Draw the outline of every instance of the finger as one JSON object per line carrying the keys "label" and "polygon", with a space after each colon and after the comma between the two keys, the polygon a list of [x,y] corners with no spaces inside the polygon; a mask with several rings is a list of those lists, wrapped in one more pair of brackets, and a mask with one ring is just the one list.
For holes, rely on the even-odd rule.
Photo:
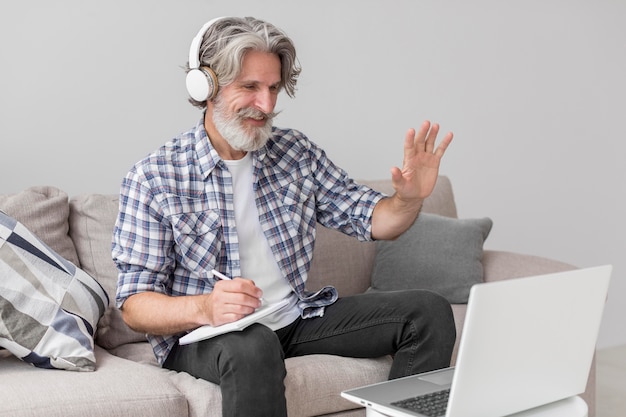
{"label": "finger", "polygon": [[425,150],[426,142],[429,132],[431,128],[431,123],[427,120],[422,123],[419,130],[414,138],[414,142],[418,150],[421,151]]}
{"label": "finger", "polygon": [[391,170],[392,182],[396,182],[402,179],[402,173],[401,169],[397,167],[393,167]]}
{"label": "finger", "polygon": [[424,150],[429,153],[434,153],[436,139],[439,132],[440,127],[438,123],[434,123],[430,128],[430,129],[426,138]]}
{"label": "finger", "polygon": [[402,186],[402,183],[404,179],[402,172],[399,167],[394,167],[391,169],[392,185],[395,191],[396,190]]}
{"label": "finger", "polygon": [[453,133],[449,132],[443,139],[437,147],[437,148],[434,153],[434,154],[440,158],[442,158],[453,139]]}
{"label": "finger", "polygon": [[414,156],[416,152],[415,141],[416,134],[414,128],[409,128],[405,136],[404,147],[403,162],[403,166],[406,166],[408,160]]}
{"label": "finger", "polygon": [[215,286],[215,290],[219,290],[226,303],[246,305],[254,307],[258,307],[256,304],[262,296],[263,291],[250,280],[242,278],[235,278],[231,280],[220,280]]}
{"label": "finger", "polygon": [[254,312],[260,305],[255,301],[253,305],[247,304],[232,303],[224,305],[224,315],[230,314],[242,317],[250,314]]}
{"label": "finger", "polygon": [[249,296],[257,299],[261,298],[263,292],[260,288],[256,286],[255,282],[252,280],[241,278],[242,283],[242,287],[240,289],[241,292],[244,293]]}
{"label": "finger", "polygon": [[261,306],[261,301],[258,299],[241,293],[239,294],[234,294],[222,303],[219,310],[223,316],[229,315],[231,316],[236,315],[242,317],[252,313]]}

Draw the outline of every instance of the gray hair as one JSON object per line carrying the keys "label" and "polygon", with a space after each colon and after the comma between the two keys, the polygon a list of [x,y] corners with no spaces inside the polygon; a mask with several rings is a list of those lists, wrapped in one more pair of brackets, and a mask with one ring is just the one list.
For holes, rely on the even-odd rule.
{"label": "gray hair", "polygon": [[[200,47],[200,65],[209,67],[217,74],[219,88],[225,86],[233,82],[241,71],[244,57],[247,52],[251,50],[276,54],[281,62],[281,73],[280,90],[284,89],[292,99],[295,95],[297,80],[301,69],[296,57],[295,47],[291,39],[283,32],[273,25],[264,21],[250,17],[241,18],[235,17],[225,17],[212,24],[205,34]],[[199,108],[204,108],[207,104],[190,98],[190,103]],[[187,62],[186,71],[190,70]]]}

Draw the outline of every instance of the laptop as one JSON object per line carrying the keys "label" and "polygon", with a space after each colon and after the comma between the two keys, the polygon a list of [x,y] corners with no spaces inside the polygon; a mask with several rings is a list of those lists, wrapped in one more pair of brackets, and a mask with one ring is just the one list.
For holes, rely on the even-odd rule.
{"label": "laptop", "polygon": [[[395,417],[430,416],[453,417],[501,417],[575,397],[585,391],[607,295],[612,265],[596,267],[524,278],[477,284],[472,287],[455,367],[397,379],[341,392],[342,397],[368,408],[368,415],[381,415]],[[401,403],[404,399],[440,392],[444,399],[444,411],[413,411]]]}

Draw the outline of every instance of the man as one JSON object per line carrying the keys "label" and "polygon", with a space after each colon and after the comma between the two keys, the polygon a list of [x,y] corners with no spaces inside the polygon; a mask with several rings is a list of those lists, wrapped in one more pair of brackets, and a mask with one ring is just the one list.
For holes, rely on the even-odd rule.
{"label": "man", "polygon": [[[439,126],[425,121],[417,133],[411,128],[405,138],[403,167],[391,170],[395,194],[389,198],[354,182],[327,158],[324,152],[298,131],[272,127],[273,110],[280,90],[294,96],[299,69],[292,41],[274,25],[251,18],[220,18],[206,24],[191,45],[188,84],[191,102],[205,111],[198,125],[168,143],[135,165],[122,183],[119,215],[114,232],[113,257],[119,269],[117,302],[129,327],[147,333],[158,361],[166,368],[186,372],[221,385],[224,416],[286,416],[284,393],[285,357],[322,353],[358,357],[394,356],[390,379],[448,366],[455,337],[451,308],[443,298],[426,291],[367,294],[339,299],[331,286],[312,294],[304,289],[313,251],[316,222],[364,240],[396,238],[414,223],[424,199],[433,191],[442,157],[453,136],[449,134],[435,147]],[[240,319],[261,306],[261,296],[265,302],[288,300],[287,306],[247,329],[186,345],[176,343],[183,334],[202,325],[217,326]],[[222,281],[210,271],[214,269],[235,279]]]}

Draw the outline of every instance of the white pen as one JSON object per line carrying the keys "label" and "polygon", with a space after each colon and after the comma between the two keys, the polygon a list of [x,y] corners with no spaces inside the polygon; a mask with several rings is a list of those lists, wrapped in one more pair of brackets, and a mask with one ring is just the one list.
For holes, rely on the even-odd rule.
{"label": "white pen", "polygon": [[[214,275],[223,280],[232,280],[231,278],[219,272],[214,269],[211,270],[211,271]],[[259,298],[262,304],[264,302],[263,298]]]}
{"label": "white pen", "polygon": [[211,270],[211,271],[214,275],[223,280],[231,280],[231,278],[219,272],[214,269]]}

